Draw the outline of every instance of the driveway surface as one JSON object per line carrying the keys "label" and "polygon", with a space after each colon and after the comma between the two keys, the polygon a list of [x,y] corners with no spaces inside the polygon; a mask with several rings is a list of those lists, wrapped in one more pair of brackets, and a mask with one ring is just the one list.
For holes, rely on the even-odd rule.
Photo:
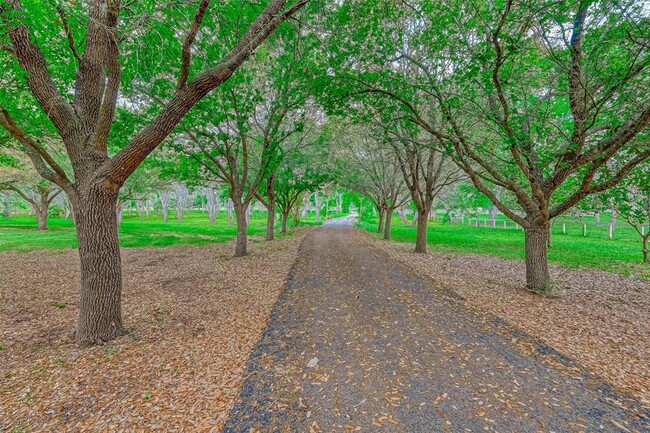
{"label": "driveway surface", "polygon": [[279,432],[601,432],[650,432],[650,414],[633,399],[619,395],[607,383],[585,371],[566,357],[495,317],[481,315],[463,306],[455,294],[434,289],[430,282],[367,243],[353,228],[350,219],[322,226],[307,237],[287,282],[287,287],[278,300],[267,328],[247,365],[249,377],[223,431],[230,433]]}

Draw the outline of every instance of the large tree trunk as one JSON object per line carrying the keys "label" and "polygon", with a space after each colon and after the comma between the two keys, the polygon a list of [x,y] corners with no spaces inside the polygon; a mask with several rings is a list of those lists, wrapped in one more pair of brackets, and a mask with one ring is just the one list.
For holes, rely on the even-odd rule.
{"label": "large tree trunk", "polygon": [[427,217],[429,212],[428,208],[423,210],[418,210],[417,217],[417,231],[415,249],[415,253],[427,253],[427,237],[428,219]]}
{"label": "large tree trunk", "polygon": [[274,238],[275,214],[275,207],[276,207],[274,198],[269,203],[267,209],[268,213],[267,217],[266,240],[271,242]]}
{"label": "large tree trunk", "polygon": [[235,257],[239,257],[243,256],[247,254],[247,210],[248,206],[242,205],[235,205],[234,208],[236,218],[237,226],[237,237],[236,244]]}
{"label": "large tree trunk", "polygon": [[525,239],[526,285],[528,289],[537,292],[544,292],[550,289],[550,277],[548,267],[547,246],[549,230],[549,223],[545,224],[532,224],[524,227]]}
{"label": "large tree trunk", "polygon": [[121,264],[116,215],[118,191],[98,186],[85,193],[83,202],[76,201],[73,205],[76,219],[81,267],[81,288],[76,339],[77,344],[84,347],[108,341],[127,332],[122,324],[121,305],[121,295],[122,287]]}
{"label": "large tree trunk", "polygon": [[282,212],[282,222],[281,233],[286,233],[287,231],[287,222],[289,215],[289,210],[285,211],[287,212]]}
{"label": "large tree trunk", "polygon": [[384,229],[385,211],[386,210],[380,207],[381,208],[378,208],[379,217],[379,221],[378,226],[377,233],[382,233]]}
{"label": "large tree trunk", "polygon": [[43,209],[37,210],[36,213],[37,213],[38,229],[40,231],[46,231],[47,229],[47,220],[48,208],[46,207]]}
{"label": "large tree trunk", "polygon": [[384,226],[384,237],[382,237],[386,240],[390,240],[391,236],[391,224],[393,211],[394,210],[389,208],[386,212]]}

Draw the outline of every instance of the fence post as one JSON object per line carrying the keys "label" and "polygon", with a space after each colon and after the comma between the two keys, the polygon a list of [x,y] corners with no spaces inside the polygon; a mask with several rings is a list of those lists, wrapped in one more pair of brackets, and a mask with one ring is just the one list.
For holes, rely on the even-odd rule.
{"label": "fence post", "polygon": [[611,223],[609,226],[609,238],[612,239],[613,239],[613,226]]}
{"label": "fence post", "polygon": [[562,230],[563,234],[566,234],[566,223],[563,223],[562,226]]}
{"label": "fence post", "polygon": [[587,237],[586,236],[587,232],[587,225],[585,224],[583,224],[583,236]]}
{"label": "fence post", "polygon": [[503,225],[504,225],[504,229],[507,229],[507,222],[508,221],[504,220]]}

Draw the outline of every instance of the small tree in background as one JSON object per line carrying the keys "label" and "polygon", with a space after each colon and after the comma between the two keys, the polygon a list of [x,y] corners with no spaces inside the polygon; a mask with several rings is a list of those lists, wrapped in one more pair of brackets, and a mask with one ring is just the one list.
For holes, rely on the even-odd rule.
{"label": "small tree in background", "polygon": [[0,192],[13,192],[29,203],[32,208],[37,220],[38,230],[43,231],[47,230],[47,221],[50,204],[61,193],[61,189],[55,185],[39,176],[30,166],[28,161],[21,161],[19,156],[13,156],[5,152],[0,155]]}

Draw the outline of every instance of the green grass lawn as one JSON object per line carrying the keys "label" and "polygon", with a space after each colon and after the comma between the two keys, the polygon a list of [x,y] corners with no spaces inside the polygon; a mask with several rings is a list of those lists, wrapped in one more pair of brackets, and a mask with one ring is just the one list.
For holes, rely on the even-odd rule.
{"label": "green grass lawn", "polygon": [[[602,269],[627,275],[633,274],[643,278],[650,278],[650,266],[642,263],[641,240],[632,227],[616,227],[613,240],[608,238],[608,225],[587,227],[587,237],[582,237],[582,225],[567,224],[567,233],[563,235],[561,223],[556,223],[552,229],[553,246],[549,251],[549,261],[558,263],[567,268],[575,268],[582,267]],[[428,232],[428,244],[437,251],[487,254],[509,259],[524,259],[524,235],[521,230],[477,227],[434,222],[430,222]],[[393,218],[392,239],[401,242],[415,242],[416,230],[415,226],[403,225],[396,214]],[[373,233],[377,228],[377,220],[367,220],[360,224],[363,229]]]}
{"label": "green grass lawn", "polygon": [[[119,230],[121,247],[159,247],[179,245],[196,245],[225,242],[236,238],[236,226],[228,227],[226,213],[222,211],[214,224],[210,224],[206,213],[194,210],[190,215],[186,214],[182,222],[178,222],[172,213],[167,223],[160,217],[152,215],[150,220],[142,220],[137,216],[125,215]],[[48,222],[48,231],[39,233],[34,216],[15,216],[11,218],[0,218],[0,250],[28,251],[49,248],[54,249],[77,248],[76,232],[71,220],[49,217]],[[266,213],[254,211],[251,216],[248,234],[263,236],[266,230]],[[307,218],[301,221],[301,225],[315,225],[315,214],[309,214]],[[276,236],[283,236],[279,232],[281,221],[276,219]],[[289,220],[289,227],[293,226]]]}

